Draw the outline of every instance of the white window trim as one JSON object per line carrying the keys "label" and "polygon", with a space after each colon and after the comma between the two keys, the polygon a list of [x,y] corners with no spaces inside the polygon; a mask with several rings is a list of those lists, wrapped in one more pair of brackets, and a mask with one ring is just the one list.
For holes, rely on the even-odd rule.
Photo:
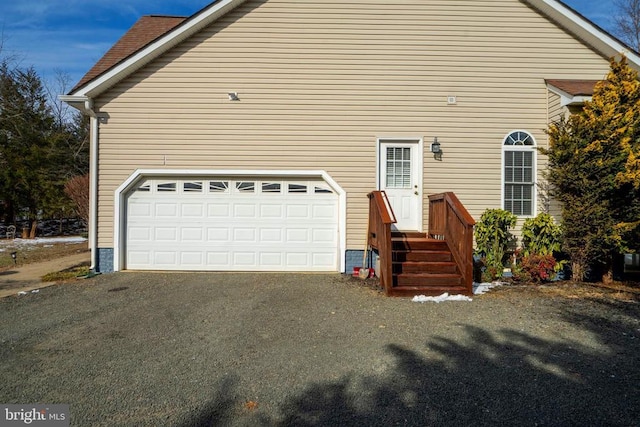
{"label": "white window trim", "polygon": [[[501,153],[501,199],[500,203],[502,209],[506,210],[505,207],[505,151],[520,151],[533,152],[533,159],[532,164],[533,168],[532,179],[533,177],[532,210],[531,215],[516,215],[519,217],[526,218],[535,217],[537,213],[537,178],[538,174],[537,165],[537,150],[538,144],[534,135],[529,131],[521,129],[514,129],[505,134],[501,141],[502,146]],[[529,135],[533,141],[534,145],[530,146],[518,145],[505,145],[505,142],[509,136],[515,132],[522,132]]]}
{"label": "white window trim", "polygon": [[346,191],[324,170],[285,170],[281,171],[273,170],[216,170],[162,169],[137,169],[115,190],[114,203],[114,233],[113,237],[114,247],[113,266],[114,271],[119,271],[124,264],[125,249],[123,250],[125,242],[124,233],[126,202],[126,196],[141,180],[156,177],[191,177],[222,176],[237,179],[243,177],[276,177],[308,179],[313,178],[320,178],[326,182],[339,198],[338,237],[339,242],[338,255],[339,271],[344,273],[346,268]]}

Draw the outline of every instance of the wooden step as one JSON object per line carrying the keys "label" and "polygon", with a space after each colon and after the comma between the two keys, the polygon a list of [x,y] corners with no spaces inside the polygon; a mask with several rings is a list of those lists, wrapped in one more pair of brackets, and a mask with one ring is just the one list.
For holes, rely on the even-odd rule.
{"label": "wooden step", "polygon": [[451,252],[447,250],[438,251],[416,250],[412,251],[400,250],[392,252],[392,260],[395,262],[404,262],[408,261],[417,262],[449,262],[453,260]]}
{"label": "wooden step", "polygon": [[391,235],[392,239],[397,238],[395,239],[404,238],[420,238],[425,239],[427,238],[427,234],[422,232],[414,231],[392,231]]}
{"label": "wooden step", "polygon": [[394,274],[411,273],[434,273],[453,274],[458,273],[456,262],[443,262],[406,261],[402,262],[392,262],[392,271]]}
{"label": "wooden step", "polygon": [[420,250],[443,251],[448,251],[448,246],[445,241],[432,239],[420,238],[392,238],[392,249],[396,251],[404,250],[409,251]]}
{"label": "wooden step", "polygon": [[400,273],[402,274],[393,275],[393,287],[414,286],[426,287],[443,286],[462,286],[462,280],[461,275],[453,273]]}

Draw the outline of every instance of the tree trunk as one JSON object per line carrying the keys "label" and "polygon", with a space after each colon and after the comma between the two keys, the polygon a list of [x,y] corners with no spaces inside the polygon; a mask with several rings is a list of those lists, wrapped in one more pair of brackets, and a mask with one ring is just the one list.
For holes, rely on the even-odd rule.
{"label": "tree trunk", "polygon": [[574,282],[580,282],[584,280],[585,271],[586,271],[584,263],[580,261],[572,261],[572,273],[571,280]]}
{"label": "tree trunk", "polygon": [[29,238],[31,239],[35,239],[36,237],[38,223],[36,219],[32,220],[31,228]]}

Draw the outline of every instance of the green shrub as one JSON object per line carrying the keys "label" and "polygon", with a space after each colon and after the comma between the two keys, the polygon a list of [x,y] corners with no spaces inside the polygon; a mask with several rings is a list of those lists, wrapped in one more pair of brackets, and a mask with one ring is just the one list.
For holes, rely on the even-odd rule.
{"label": "green shrub", "polygon": [[523,224],[522,231],[522,253],[525,257],[533,254],[540,255],[553,255],[560,252],[562,247],[562,231],[560,227],[548,213],[540,213],[535,217],[526,219]]}
{"label": "green shrub", "polygon": [[476,224],[474,232],[476,241],[476,249],[475,254],[480,257],[484,265],[483,276],[483,281],[490,281],[501,277],[507,256],[507,252],[510,246],[515,242],[515,238],[509,230],[515,226],[517,219],[515,215],[505,210],[499,209],[487,209],[482,215],[479,222]]}

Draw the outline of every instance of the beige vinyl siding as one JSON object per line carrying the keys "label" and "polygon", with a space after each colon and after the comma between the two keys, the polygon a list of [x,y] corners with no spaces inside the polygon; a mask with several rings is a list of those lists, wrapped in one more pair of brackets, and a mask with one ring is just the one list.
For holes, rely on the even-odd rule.
{"label": "beige vinyl siding", "polygon": [[[545,195],[548,199],[546,206],[540,206],[539,211],[548,213],[554,217],[558,223],[561,221],[561,206],[557,201],[549,197],[550,188],[546,183],[543,176],[543,172],[547,170],[548,164],[546,157],[539,155],[540,163],[539,161],[538,175],[539,175],[538,179],[541,184],[541,191],[545,192]],[[549,106],[549,124],[555,123],[559,121],[563,118],[568,118],[569,112],[567,108],[561,105],[561,96],[551,91],[548,92]]]}
{"label": "beige vinyl siding", "polygon": [[[155,60],[96,100],[99,110],[109,115],[108,123],[100,126],[99,247],[113,247],[113,197],[115,189],[137,168],[206,169],[325,169],[347,192],[347,248],[361,249],[367,214],[367,193],[376,188],[377,138],[424,138],[424,227],[426,231],[428,194],[454,190],[476,219],[486,207],[501,207],[501,146],[505,136],[516,128],[531,132],[539,144],[545,144],[549,100],[544,78],[600,79],[607,72],[608,62],[518,0],[396,1],[381,0],[339,1],[249,1],[205,30]],[[442,144],[443,161],[436,161],[427,149],[436,135]],[[241,101],[229,102],[227,92],[238,92]],[[447,96],[457,96],[457,105],[447,105]]]}

